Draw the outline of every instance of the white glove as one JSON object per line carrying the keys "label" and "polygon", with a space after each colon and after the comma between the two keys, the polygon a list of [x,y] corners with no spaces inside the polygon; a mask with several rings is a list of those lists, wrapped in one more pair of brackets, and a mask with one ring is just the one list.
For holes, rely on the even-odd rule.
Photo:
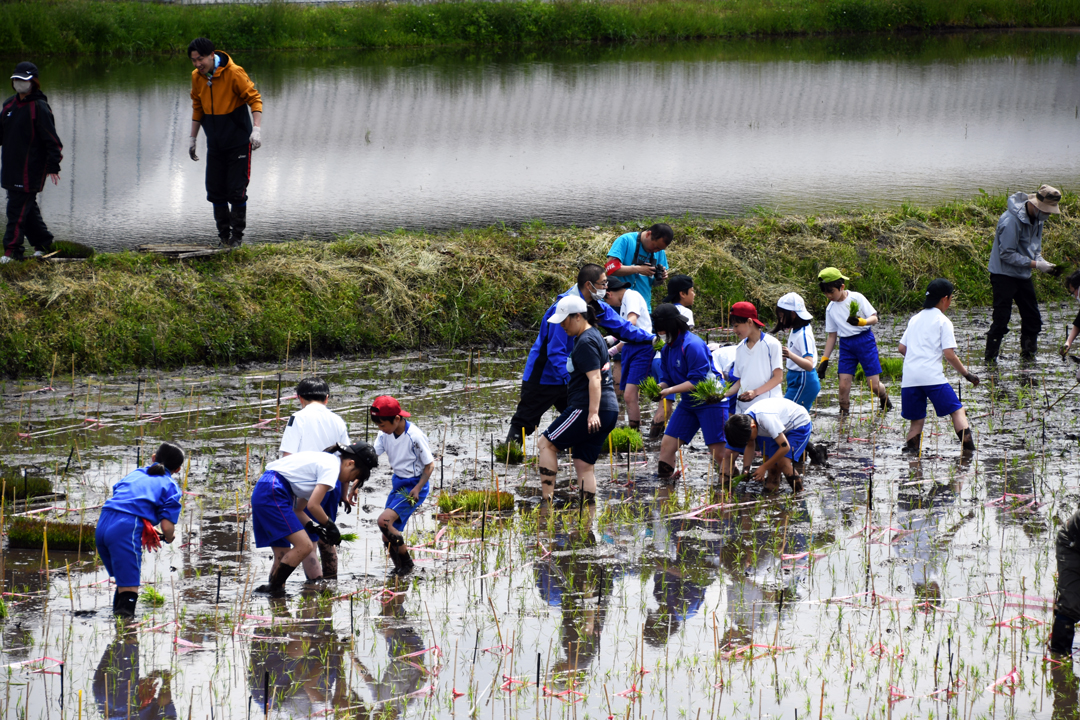
{"label": "white glove", "polygon": [[603,337],[609,348],[610,347],[616,345],[617,339],[613,335],[608,335]]}
{"label": "white glove", "polygon": [[1052,271],[1055,267],[1055,265],[1047,261],[1040,256],[1036,260],[1036,269],[1041,272],[1048,273]]}
{"label": "white glove", "polygon": [[189,154],[190,158],[194,161],[198,161],[199,159],[197,155],[196,150],[197,136],[191,136],[189,140]]}
{"label": "white glove", "polygon": [[249,141],[251,145],[252,150],[258,150],[261,146],[261,131],[259,126],[255,126],[252,130]]}

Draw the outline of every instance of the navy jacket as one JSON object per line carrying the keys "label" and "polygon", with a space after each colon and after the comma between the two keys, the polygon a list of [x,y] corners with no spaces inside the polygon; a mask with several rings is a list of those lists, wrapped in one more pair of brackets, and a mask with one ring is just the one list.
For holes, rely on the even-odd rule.
{"label": "navy jacket", "polygon": [[59,173],[63,147],[56,132],[53,114],[44,94],[36,88],[22,100],[17,94],[5,100],[0,115],[0,187],[21,192],[36,193],[42,191],[47,174]]}

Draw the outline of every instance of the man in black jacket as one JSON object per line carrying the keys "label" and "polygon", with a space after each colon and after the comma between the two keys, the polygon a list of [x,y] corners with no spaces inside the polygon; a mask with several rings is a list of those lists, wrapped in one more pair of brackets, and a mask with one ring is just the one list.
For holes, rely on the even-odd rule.
{"label": "man in black jacket", "polygon": [[5,101],[0,112],[0,186],[8,191],[6,231],[3,238],[4,254],[0,259],[0,264],[23,258],[22,237],[26,237],[36,251],[33,256],[40,257],[50,250],[53,238],[42,218],[36,199],[37,194],[42,191],[47,177],[58,184],[63,145],[57,135],[52,111],[40,87],[37,67],[31,62],[19,62],[11,79],[16,94]]}

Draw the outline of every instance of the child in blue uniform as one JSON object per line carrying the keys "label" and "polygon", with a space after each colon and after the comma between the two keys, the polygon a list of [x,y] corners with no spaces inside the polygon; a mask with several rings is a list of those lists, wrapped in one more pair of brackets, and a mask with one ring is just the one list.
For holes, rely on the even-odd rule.
{"label": "child in blue uniform", "polygon": [[152,456],[152,465],[135,470],[114,485],[112,495],[104,504],[95,532],[95,544],[104,566],[117,585],[113,601],[113,614],[119,617],[134,618],[141,578],[142,549],[144,544],[153,549],[159,546],[153,525],[161,524],[161,538],[168,543],[172,543],[181,508],[182,492],[170,475],[183,467],[184,453],[177,445],[163,442]]}
{"label": "child in blue uniform", "polygon": [[717,463],[721,464],[724,454],[724,424],[727,418],[727,402],[696,404],[689,394],[700,381],[717,377],[717,373],[712,361],[712,354],[705,342],[690,331],[686,319],[674,305],[666,303],[658,306],[652,315],[654,332],[666,338],[661,353],[661,374],[660,381],[662,400],[681,392],[681,400],[670,417],[661,444],[657,474],[662,478],[672,477],[679,447],[690,442],[700,429],[705,442]]}
{"label": "child in blue uniform", "polygon": [[[377,521],[385,545],[395,566],[394,574],[404,575],[411,571],[414,564],[406,546],[402,532],[410,517],[429,494],[429,479],[433,471],[433,457],[425,435],[415,424],[407,421],[411,414],[403,410],[397,400],[390,396],[378,396],[370,406],[370,418],[381,432],[375,442],[374,451],[376,455],[386,453],[392,472],[392,489],[385,506]],[[351,500],[356,491],[350,491]]]}
{"label": "child in blue uniform", "polygon": [[355,482],[359,486],[364,483],[378,462],[367,442],[359,441],[347,446],[334,445],[323,452],[305,451],[294,453],[268,464],[256,484],[251,499],[253,530],[257,548],[272,547],[275,556],[268,584],[259,587],[254,591],[283,597],[286,580],[314,548],[314,540],[319,539],[330,545],[340,545],[341,533],[320,505],[323,497],[340,483],[344,485]]}

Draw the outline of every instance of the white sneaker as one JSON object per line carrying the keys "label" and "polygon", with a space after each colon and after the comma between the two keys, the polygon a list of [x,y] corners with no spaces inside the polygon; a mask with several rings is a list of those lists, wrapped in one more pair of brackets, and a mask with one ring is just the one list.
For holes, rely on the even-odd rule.
{"label": "white sneaker", "polygon": [[44,256],[45,254],[42,250],[38,250],[34,252],[33,257],[36,258],[40,258]]}
{"label": "white sneaker", "polygon": [[12,258],[10,256],[4,255],[5,256],[0,256],[0,264],[6,264],[12,262]]}

